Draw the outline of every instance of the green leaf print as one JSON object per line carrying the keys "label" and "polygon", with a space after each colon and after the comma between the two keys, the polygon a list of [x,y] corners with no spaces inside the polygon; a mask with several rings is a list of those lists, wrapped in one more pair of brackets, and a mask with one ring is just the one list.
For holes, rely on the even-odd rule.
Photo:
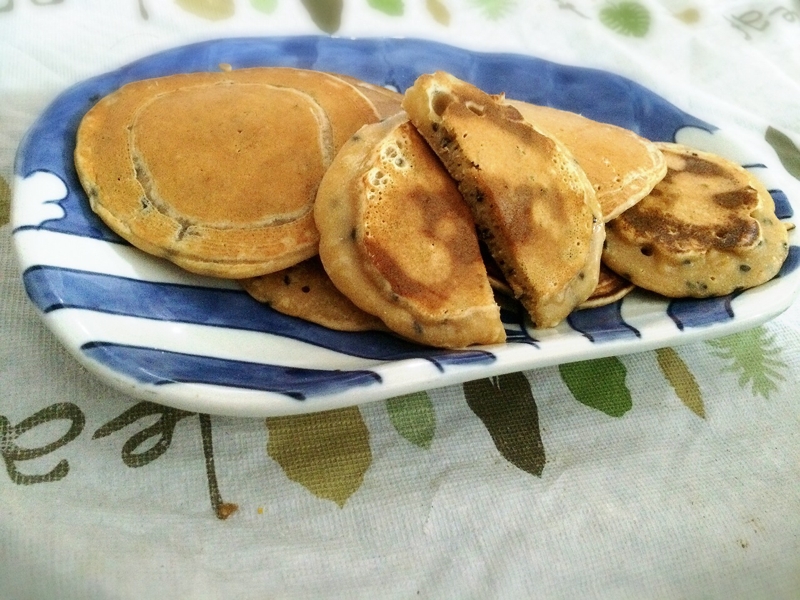
{"label": "green leaf print", "polygon": [[638,2],[627,2],[612,3],[608,4],[601,9],[599,14],[601,22],[606,26],[612,30],[623,35],[635,37],[643,37],[647,34],[650,24],[650,13],[647,8]]}
{"label": "green leaf print", "polygon": [[342,507],[353,493],[362,485],[364,475],[373,460],[369,441],[369,432],[357,407],[342,409],[305,415],[269,418],[265,420],[268,433],[267,454],[280,465],[287,477],[303,486],[313,494],[321,498],[331,500]]}
{"label": "green leaf print", "polygon": [[619,358],[611,357],[560,365],[559,369],[560,375],[575,398],[580,402],[613,417],[621,417],[632,408],[632,401],[630,392],[625,384],[626,370]]}
{"label": "green leaf print", "polygon": [[516,5],[516,0],[470,0],[470,3],[481,10],[486,17],[491,20],[497,20],[507,15]]}
{"label": "green leaf print", "polygon": [[391,16],[401,16],[404,11],[404,7],[403,0],[368,0],[369,6]]}
{"label": "green leaf print", "polygon": [[450,12],[444,3],[440,0],[426,0],[426,7],[428,11],[437,22],[445,26],[448,26],[450,22]]}
{"label": "green leaf print", "polygon": [[479,380],[465,383],[463,387],[466,400],[469,407],[481,420],[489,433],[497,449],[504,458],[520,469],[536,476],[541,477],[546,461],[545,453],[539,427],[538,412],[528,381],[522,373],[513,373],[496,378]]}
{"label": "green leaf print", "polygon": [[257,10],[261,12],[266,14],[270,14],[276,10],[278,4],[278,0],[250,0],[252,6]]}
{"label": "green leaf print", "polygon": [[435,428],[435,415],[432,403],[427,393],[423,391],[390,399],[386,403],[387,410],[392,424],[402,437],[421,448],[426,449],[430,447],[434,436]]}
{"label": "green leaf print", "polygon": [[770,394],[778,389],[776,381],[781,381],[785,379],[781,372],[788,367],[779,357],[781,351],[774,341],[774,335],[770,335],[764,327],[759,327],[748,331],[705,342],[716,350],[713,355],[731,362],[722,372],[739,373],[738,385],[744,389],[750,384],[752,393],[768,398]]}
{"label": "green leaf print", "polygon": [[302,2],[315,24],[323,31],[330,34],[335,33],[339,28],[341,24],[341,18],[343,7],[343,0],[302,0]]}
{"label": "green leaf print", "polygon": [[705,418],[705,411],[701,392],[696,380],[684,362],[673,348],[657,349],[656,354],[659,367],[681,401],[700,418]]}
{"label": "green leaf print", "polygon": [[0,226],[7,224],[10,219],[10,215],[11,193],[9,184],[4,177],[0,176]]}
{"label": "green leaf print", "polygon": [[783,166],[787,172],[797,179],[800,179],[800,150],[789,137],[772,127],[768,127],[766,132],[765,139],[776,152]]}
{"label": "green leaf print", "polygon": [[203,18],[214,21],[225,19],[233,16],[235,9],[234,0],[175,0],[178,5],[184,10]]}

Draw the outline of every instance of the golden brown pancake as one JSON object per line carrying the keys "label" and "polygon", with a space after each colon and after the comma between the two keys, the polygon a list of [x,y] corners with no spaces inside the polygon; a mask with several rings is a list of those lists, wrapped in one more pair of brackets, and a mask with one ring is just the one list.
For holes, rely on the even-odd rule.
{"label": "golden brown pancake", "polygon": [[526,121],[556,137],[568,148],[583,169],[594,188],[606,222],[617,216],[643,198],[666,174],[667,168],[665,159],[655,144],[627,129],[589,119],[575,113],[513,100],[506,101],[519,110]]}
{"label": "golden brown pancake", "polygon": [[239,281],[243,288],[253,297],[260,302],[265,303],[278,312],[303,319],[339,331],[387,330],[380,319],[363,311],[356,306],[335,287],[324,270],[319,258],[315,256],[298,264],[278,272]]}
{"label": "golden brown pancake", "polygon": [[602,215],[593,187],[568,150],[558,140],[527,123],[517,109],[446,73],[420,76],[413,86],[406,91],[403,106],[414,125],[438,155],[454,179],[471,209],[481,237],[486,243],[508,282],[538,328],[554,327],[591,294],[597,284],[604,231]]}
{"label": "golden brown pancake", "polygon": [[329,118],[332,132],[334,155],[342,146],[363,124],[375,122],[381,118],[374,103],[356,90],[352,84],[345,81],[339,76],[317,71],[291,68],[273,67],[237,70],[230,73],[237,81],[248,82],[258,81],[280,87],[292,88],[309,94],[323,109]]}
{"label": "golden brown pancake", "polygon": [[353,77],[336,73],[335,76],[352,85],[366,97],[372,104],[381,119],[389,117],[401,112],[401,108],[402,94],[377,85],[371,84]]}
{"label": "golden brown pancake", "polygon": [[[601,262],[598,283],[589,298],[577,306],[576,310],[605,306],[621,299],[633,290],[635,286],[606,267]],[[482,247],[482,254],[491,286],[494,291],[502,296],[510,298],[514,297],[513,291],[489,252]]]}
{"label": "golden brown pancake", "polygon": [[78,131],[75,154],[76,168],[93,210],[119,235],[144,251],[168,259],[195,273],[229,278],[245,278],[283,269],[316,254],[318,239],[311,209],[320,180],[336,152],[361,125],[379,119],[374,106],[350,84],[328,74],[284,68],[263,68],[224,72],[183,74],[131,83],[102,99],[84,117]]}
{"label": "golden brown pancake", "polygon": [[761,182],[742,167],[721,157],[675,144],[659,143],[659,147],[667,159],[668,173],[646,198],[607,224],[607,245],[602,259],[608,267],[640,287],[670,297],[706,297],[723,295],[764,283],[776,275],[788,252],[787,229],[775,216],[773,199]]}
{"label": "golden brown pancake", "polygon": [[575,308],[579,310],[602,307],[618,301],[635,289],[635,286],[606,267],[605,265],[601,264],[600,269],[599,281],[589,298]]}
{"label": "golden brown pancake", "polygon": [[491,287],[496,292],[505,296],[513,298],[514,294],[503,273],[499,266],[492,256],[490,251],[484,242],[479,241],[479,246],[484,264]]}
{"label": "golden brown pancake", "polygon": [[379,123],[365,126],[342,148],[324,177],[319,189],[314,212],[320,236],[320,257],[327,273],[338,289],[363,310],[380,318],[390,330],[406,338],[429,345],[455,348],[478,344],[498,343],[505,340],[505,334],[481,258],[472,218],[455,184],[404,114],[400,113]]}

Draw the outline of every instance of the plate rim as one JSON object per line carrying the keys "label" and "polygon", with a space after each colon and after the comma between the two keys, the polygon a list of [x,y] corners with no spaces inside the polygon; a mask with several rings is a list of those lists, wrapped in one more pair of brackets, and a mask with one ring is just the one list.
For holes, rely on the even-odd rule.
{"label": "plate rim", "polygon": [[[405,394],[463,383],[470,380],[519,371],[527,371],[570,362],[643,352],[732,334],[755,327],[776,317],[788,309],[800,294],[800,279],[795,275],[789,294],[768,296],[771,300],[761,311],[704,327],[694,327],[666,337],[660,336],[644,341],[640,338],[632,343],[612,341],[591,345],[590,349],[566,360],[558,355],[530,361],[524,351],[501,351],[501,358],[488,365],[461,367],[450,367],[435,378],[413,380],[404,384],[385,384],[349,389],[331,394],[316,395],[300,401],[275,392],[226,386],[221,387],[204,384],[185,384],[153,385],[140,382],[90,357],[71,341],[69,334],[34,303],[44,322],[76,360],[101,380],[127,395],[184,410],[230,416],[259,417],[309,413],[377,401]],[[18,171],[17,164],[37,125],[47,112],[71,91],[96,80],[131,71],[134,66],[175,51],[240,40],[304,40],[337,39],[320,36],[285,36],[221,38],[177,46],[139,58],[116,69],[75,83],[56,97],[23,136],[15,158],[14,181],[12,192],[12,245],[24,274],[32,266],[25,266],[25,251],[15,217],[20,209],[21,200],[18,195],[23,174]],[[518,57],[556,64],[552,61],[521,53],[478,51],[446,43],[403,37],[406,43],[420,43],[455,49],[475,55]],[[408,361],[421,361],[415,358],[402,361],[391,361],[388,368],[408,367]],[[607,71],[587,67],[569,66],[620,77]],[[511,348],[516,341],[497,347],[482,347],[494,352],[501,348]],[[361,40],[381,41],[388,38],[353,38],[350,42]],[[225,397],[223,401],[209,399],[208,394]],[[716,128],[728,131],[736,128],[727,124]],[[780,285],[780,281],[764,284],[773,287]],[[646,91],[663,99],[650,89]]]}

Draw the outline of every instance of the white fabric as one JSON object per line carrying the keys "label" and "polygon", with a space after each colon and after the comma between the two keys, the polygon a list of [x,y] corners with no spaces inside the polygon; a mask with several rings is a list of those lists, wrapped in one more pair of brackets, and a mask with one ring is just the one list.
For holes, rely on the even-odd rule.
{"label": "white fabric", "polygon": [[[86,420],[79,435],[50,454],[13,463],[22,474],[47,474],[64,459],[70,471],[58,481],[22,484],[0,471],[0,597],[11,599],[176,598],[800,598],[800,407],[796,392],[800,376],[800,310],[797,305],[763,328],[779,364],[770,393],[756,392],[714,347],[700,342],[675,349],[694,376],[705,407],[703,419],[683,405],[661,372],[655,351],[622,357],[633,408],[616,418],[575,401],[556,367],[525,373],[535,399],[547,461],[540,478],[506,461],[458,386],[429,391],[436,427],[428,449],[411,443],[400,434],[384,401],[357,410],[368,432],[369,462],[361,481],[341,505],[290,478],[268,448],[270,434],[263,420],[212,417],[214,469],[221,498],[239,508],[223,521],[211,509],[200,417],[193,415],[177,420],[169,449],[146,465],[132,468],[123,464],[124,443],[159,419],[154,414],[94,440],[97,430],[138,403],[87,374],[45,328],[25,294],[12,251],[8,223],[0,227],[0,413],[10,428],[53,404],[72,403]],[[490,19],[490,1],[444,0],[450,23],[440,23],[422,0],[405,0],[401,16],[391,16],[372,7],[390,3],[346,0],[338,36],[409,36],[496,51],[513,51],[622,73],[701,117],[714,106],[762,142],[768,125],[800,143],[800,3],[795,1],[638,0],[651,19],[645,36],[626,36],[604,25],[599,12],[613,4],[594,0],[510,0],[504,14]],[[153,52],[201,39],[245,35],[321,34],[299,0],[277,0],[271,13],[256,9],[270,2],[71,1],[42,6],[30,0],[4,1],[11,9],[0,13],[0,176],[11,182],[15,149],[38,114],[67,86]],[[34,427],[13,441],[7,432],[0,445],[39,448],[66,435],[71,422],[63,419]],[[232,16],[213,21],[184,9],[186,5],[234,6]],[[157,435],[138,449],[143,453],[156,442]]]}

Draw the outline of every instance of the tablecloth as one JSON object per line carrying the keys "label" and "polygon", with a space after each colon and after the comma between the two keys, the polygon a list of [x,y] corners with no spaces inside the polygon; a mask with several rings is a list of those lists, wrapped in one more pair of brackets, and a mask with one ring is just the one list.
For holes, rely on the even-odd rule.
{"label": "tablecloth", "polygon": [[130,398],[84,370],[46,328],[24,291],[13,248],[9,219],[16,147],[39,113],[66,87],[153,52],[196,41],[236,36],[309,35],[349,37],[414,37],[490,51],[521,53],[615,72],[639,82],[689,112],[715,110],[768,143],[790,174],[800,179],[800,1],[601,0],[0,0],[0,454],[0,598],[800,598],[800,309],[796,303],[768,324],[717,339],[504,375],[333,411],[260,419],[197,414]]}

